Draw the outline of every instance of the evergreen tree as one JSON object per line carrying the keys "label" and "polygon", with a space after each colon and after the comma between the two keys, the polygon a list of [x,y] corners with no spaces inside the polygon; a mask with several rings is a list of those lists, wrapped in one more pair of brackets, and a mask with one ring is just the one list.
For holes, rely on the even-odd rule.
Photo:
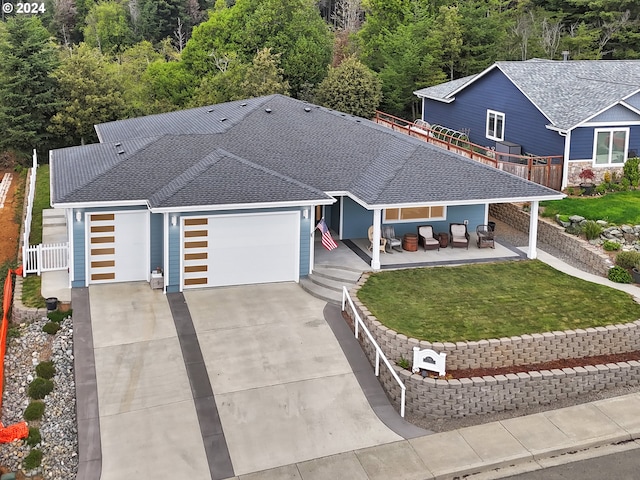
{"label": "evergreen tree", "polygon": [[56,81],[51,75],[58,64],[58,55],[47,31],[37,16],[16,15],[0,26],[0,124],[3,130],[0,140],[0,151],[11,149],[26,153],[34,148],[43,149],[50,148],[47,127],[56,107],[56,99],[55,95]]}

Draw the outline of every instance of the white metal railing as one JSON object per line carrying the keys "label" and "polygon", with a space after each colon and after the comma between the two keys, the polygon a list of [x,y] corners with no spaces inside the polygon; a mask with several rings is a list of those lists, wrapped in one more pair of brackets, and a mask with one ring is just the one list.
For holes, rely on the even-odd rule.
{"label": "white metal railing", "polygon": [[359,339],[359,330],[361,326],[372,345],[375,347],[376,354],[375,369],[375,375],[379,377],[379,367],[381,358],[400,387],[401,389],[401,398],[400,413],[401,417],[405,417],[405,409],[406,387],[394,370],[391,364],[378,344],[358,314],[354,304],[348,292],[347,288],[343,285],[342,298],[342,311],[344,311],[347,302],[348,302],[352,310],[354,318],[355,339]]}
{"label": "white metal railing", "polygon": [[63,270],[68,268],[69,248],[67,241],[62,243],[31,245],[23,248],[23,267],[24,275],[31,273],[36,273],[39,275],[43,272],[59,270]]}
{"label": "white metal railing", "polygon": [[22,247],[23,269],[23,276],[25,276],[29,273],[36,273],[27,271],[27,250],[30,244],[29,243],[32,219],[34,199],[35,195],[35,188],[37,168],[38,167],[36,150],[34,148],[33,155],[32,167],[30,172],[26,214],[24,224],[24,229]]}

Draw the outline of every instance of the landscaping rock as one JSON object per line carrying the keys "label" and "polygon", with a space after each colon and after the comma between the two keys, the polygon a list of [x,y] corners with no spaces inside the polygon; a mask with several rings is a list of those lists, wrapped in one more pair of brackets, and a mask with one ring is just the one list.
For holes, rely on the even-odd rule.
{"label": "landscaping rock", "polygon": [[569,217],[570,222],[578,224],[584,221],[585,219],[584,217],[577,215],[573,215]]}

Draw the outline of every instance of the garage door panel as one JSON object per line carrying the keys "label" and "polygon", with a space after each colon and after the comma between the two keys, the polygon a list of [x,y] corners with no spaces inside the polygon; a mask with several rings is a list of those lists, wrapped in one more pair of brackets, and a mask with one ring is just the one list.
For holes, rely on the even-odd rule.
{"label": "garage door panel", "polygon": [[[233,216],[220,216],[208,217],[206,223],[201,219],[195,218],[185,219],[183,226],[183,288],[204,286],[197,280],[206,277],[206,286],[234,285],[288,281],[297,281],[299,269],[299,212],[272,214],[249,214]],[[202,243],[194,246],[195,231],[203,232],[203,225],[207,226],[206,244]]]}
{"label": "garage door panel", "polygon": [[147,229],[148,217],[146,212],[129,212],[125,213],[103,214],[88,214],[89,258],[89,283],[137,281],[147,280],[148,260]]}

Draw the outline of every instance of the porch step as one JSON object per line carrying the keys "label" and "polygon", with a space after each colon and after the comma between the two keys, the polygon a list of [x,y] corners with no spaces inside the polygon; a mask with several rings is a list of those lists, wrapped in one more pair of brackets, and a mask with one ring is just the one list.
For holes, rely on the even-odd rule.
{"label": "porch step", "polygon": [[340,304],[342,300],[342,287],[345,286],[349,289],[354,285],[361,276],[362,272],[358,270],[346,267],[330,266],[315,266],[313,273],[306,278],[300,279],[300,286],[306,291],[312,295],[322,300],[335,304]]}
{"label": "porch step", "polygon": [[351,284],[355,284],[362,274],[362,270],[359,270],[348,267],[344,267],[328,265],[314,265],[312,276],[321,277],[339,282],[345,282]]}
{"label": "porch step", "polygon": [[299,282],[300,285],[303,290],[317,298],[326,302],[338,305],[342,302],[342,293],[332,289],[325,287],[314,282],[308,278],[301,278]]}

